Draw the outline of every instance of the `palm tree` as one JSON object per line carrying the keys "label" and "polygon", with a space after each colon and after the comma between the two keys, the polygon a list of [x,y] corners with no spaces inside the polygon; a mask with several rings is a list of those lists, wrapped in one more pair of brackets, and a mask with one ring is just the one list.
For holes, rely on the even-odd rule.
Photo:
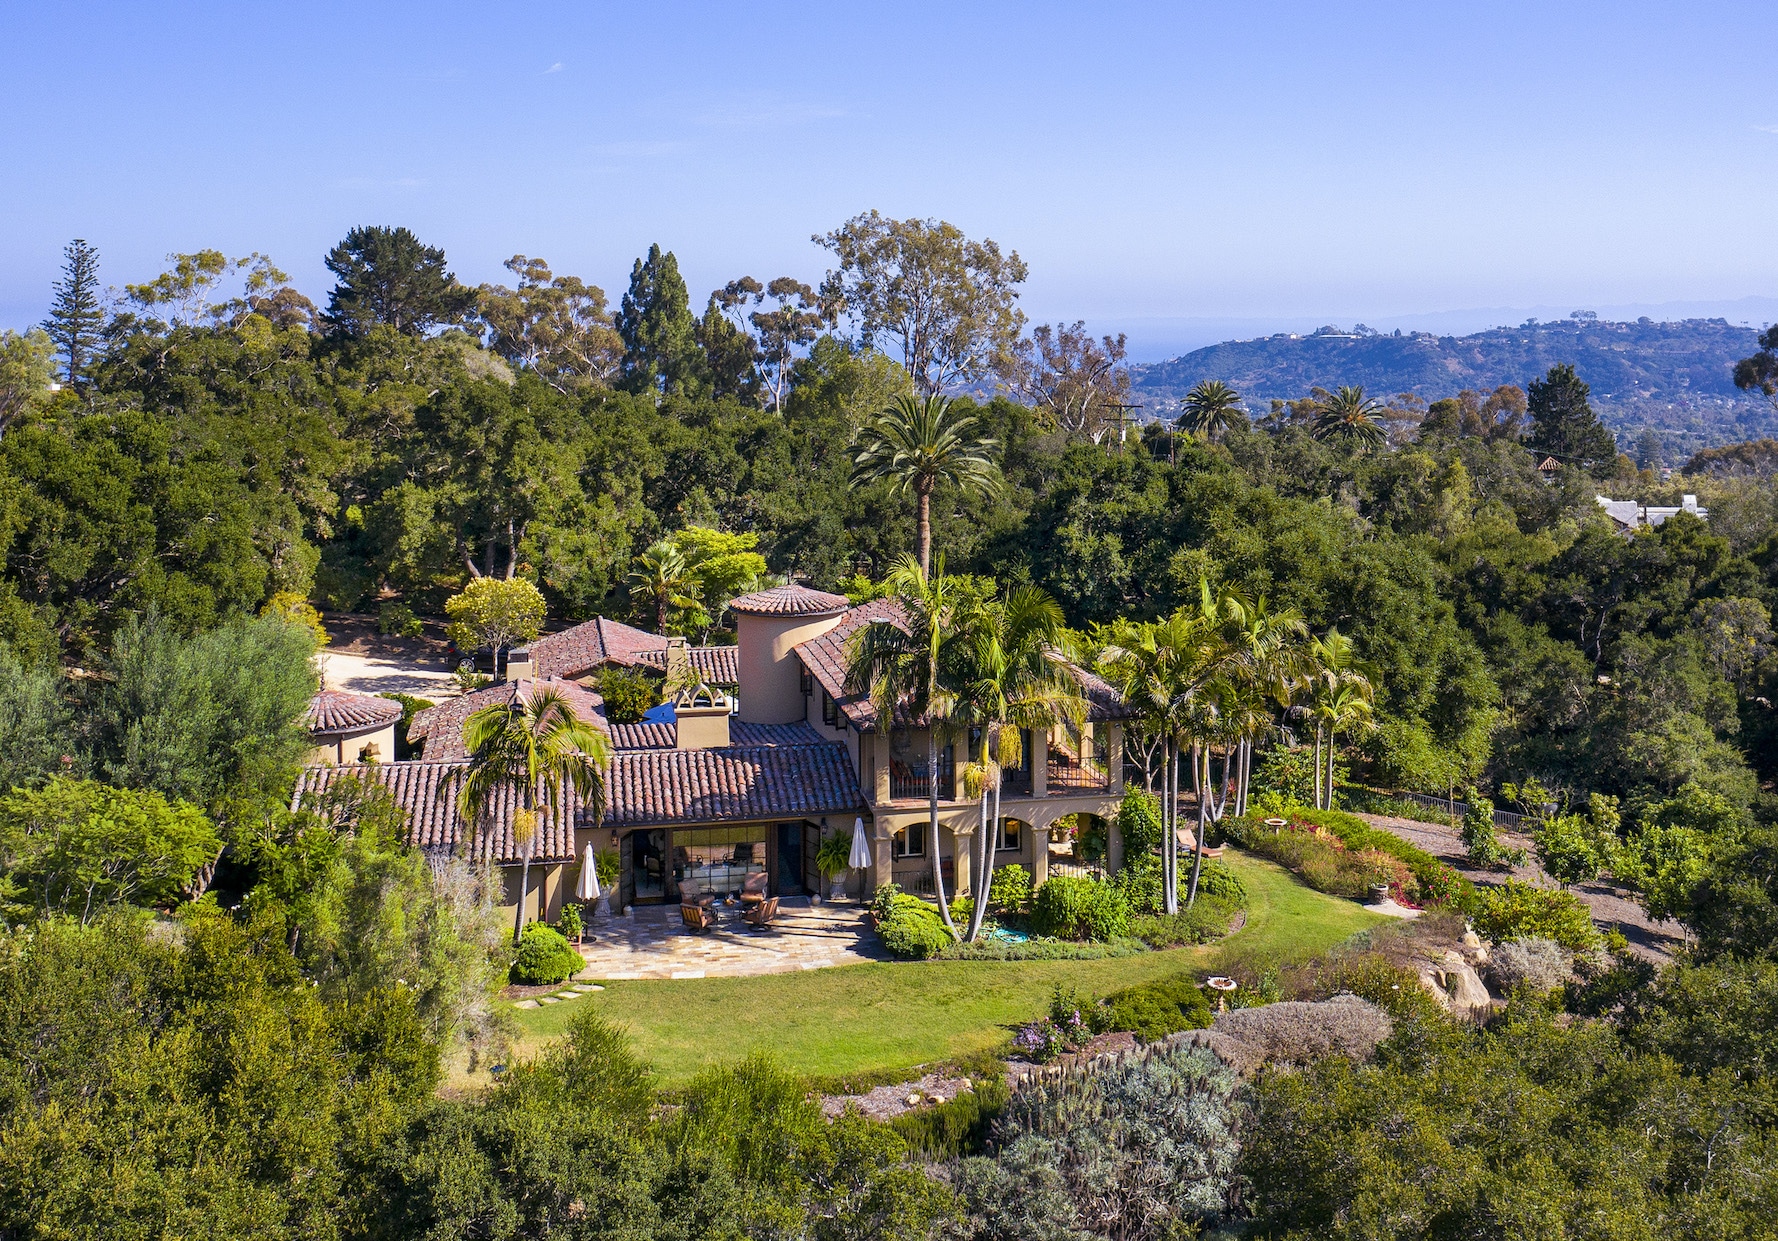
{"label": "palm tree", "polygon": [[896,495],[916,497],[918,562],[923,573],[931,573],[931,494],[940,481],[993,494],[998,488],[1001,476],[991,456],[998,442],[985,434],[974,417],[955,412],[949,399],[935,394],[918,400],[903,395],[860,431],[854,443],[855,453],[851,480],[855,485],[889,480]]}
{"label": "palm tree", "polygon": [[1311,641],[1305,654],[1304,671],[1298,680],[1298,694],[1315,726],[1316,748],[1315,802],[1318,809],[1332,808],[1334,772],[1334,740],[1336,732],[1368,727],[1375,688],[1358,661],[1354,641],[1333,627],[1324,637]]}
{"label": "palm tree", "polygon": [[944,672],[956,663],[958,640],[954,617],[959,600],[953,581],[945,576],[942,556],[932,577],[913,557],[904,555],[888,576],[888,586],[904,613],[905,625],[887,619],[871,621],[853,635],[848,653],[845,687],[848,693],[868,693],[877,711],[878,728],[887,734],[899,715],[926,725],[930,854],[939,912],[948,931],[958,937],[944,889],[939,845],[938,790],[940,732],[949,728],[956,700]]}
{"label": "palm tree", "polygon": [[[1224,673],[1231,653],[1228,646],[1200,610],[1182,607],[1163,620],[1145,623],[1119,621],[1109,631],[1110,642],[1099,658],[1110,680],[1148,728],[1165,737],[1162,788],[1163,825],[1163,895],[1167,914],[1179,912],[1177,891],[1179,759],[1188,748],[1193,748],[1195,773],[1196,747],[1214,722],[1214,705],[1208,690],[1212,682]],[[1201,789],[1199,805],[1200,826],[1195,843],[1194,877],[1202,865],[1204,793]]]}
{"label": "palm tree", "polygon": [[[1227,589],[1213,600],[1204,587],[1201,608],[1216,620],[1235,654],[1223,713],[1235,731],[1234,814],[1245,815],[1254,741],[1273,723],[1268,701],[1287,703],[1291,683],[1302,663],[1300,644],[1309,630],[1295,610],[1271,611],[1264,596],[1252,601],[1237,591]],[[1229,773],[1225,763],[1225,791]]]}
{"label": "palm tree", "polygon": [[630,597],[638,604],[653,608],[658,633],[666,635],[671,612],[675,609],[695,609],[702,605],[698,596],[699,580],[694,566],[677,546],[666,539],[653,544],[639,557],[628,576]]}
{"label": "palm tree", "polygon": [[1217,432],[1235,424],[1240,404],[1240,395],[1221,380],[1205,380],[1194,386],[1183,399],[1176,425],[1191,434],[1203,433],[1209,439]]}
{"label": "palm tree", "polygon": [[523,928],[528,894],[528,867],[539,821],[538,802],[540,792],[546,804],[560,808],[564,786],[572,787],[596,821],[603,816],[605,801],[604,769],[609,766],[610,752],[606,737],[589,723],[579,719],[566,697],[553,688],[534,687],[528,692],[517,691],[510,702],[495,704],[472,713],[463,724],[463,739],[470,758],[460,777],[457,808],[466,828],[464,835],[465,848],[472,856],[479,827],[492,818],[495,804],[506,786],[516,786],[523,802],[513,821],[514,836],[522,851],[521,893],[515,918],[515,944]]}
{"label": "palm tree", "polygon": [[1086,704],[1075,665],[1066,653],[1068,642],[1063,611],[1053,598],[1039,587],[1026,586],[1013,591],[1004,602],[981,603],[964,609],[958,625],[965,671],[960,675],[953,718],[958,723],[972,723],[981,730],[981,747],[970,779],[983,803],[982,832],[977,845],[976,896],[966,939],[973,943],[981,931],[998,848],[1002,768],[1018,761],[1022,729],[1047,730],[1066,719],[1078,725],[1085,720]]}
{"label": "palm tree", "polygon": [[1366,396],[1361,386],[1342,386],[1329,398],[1310,428],[1314,438],[1353,447],[1374,446],[1385,441],[1386,433],[1379,419],[1385,407],[1380,401]]}

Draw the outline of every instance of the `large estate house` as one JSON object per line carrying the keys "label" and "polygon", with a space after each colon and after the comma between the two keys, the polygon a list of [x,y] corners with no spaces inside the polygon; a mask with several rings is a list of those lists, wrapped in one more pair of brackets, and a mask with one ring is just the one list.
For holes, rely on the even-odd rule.
{"label": "large estate house", "polygon": [[[845,597],[788,584],[733,600],[735,646],[694,648],[600,618],[539,640],[509,660],[507,681],[420,712],[407,732],[423,756],[415,761],[353,765],[342,747],[331,761],[306,768],[296,787],[297,804],[350,774],[385,784],[409,816],[414,844],[441,855],[460,850],[503,869],[507,910],[524,901],[530,915],[553,920],[576,883],[587,848],[619,850],[622,868],[613,906],[675,902],[686,888],[722,894],[738,891],[749,875],[764,872],[772,895],[798,896],[817,892],[816,849],[826,833],[861,828],[871,843],[872,867],[851,879],[856,892],[893,881],[913,891],[930,891],[933,849],[952,891],[970,892],[969,845],[979,827],[979,802],[966,797],[959,774],[975,737],[942,735],[937,768],[929,771],[924,721],[882,718],[866,696],[845,692],[848,642],[866,624],[902,619],[894,600],[852,606]],[[543,812],[542,830],[532,846],[529,887],[521,892],[521,855],[510,830],[517,797],[503,797],[468,840],[454,801],[465,761],[462,726],[472,712],[541,688],[555,688],[612,743],[605,812],[598,816],[570,792]],[[1122,789],[1122,703],[1107,683],[1083,673],[1081,687],[1089,707],[1084,725],[1023,732],[1021,763],[1004,773],[998,860],[1023,864],[1040,883],[1047,873],[1051,827],[1066,816],[1112,816]],[[670,718],[640,724],[611,724],[593,684],[598,671],[611,666],[657,667],[677,689]],[[940,830],[929,840],[929,795],[937,782]]]}

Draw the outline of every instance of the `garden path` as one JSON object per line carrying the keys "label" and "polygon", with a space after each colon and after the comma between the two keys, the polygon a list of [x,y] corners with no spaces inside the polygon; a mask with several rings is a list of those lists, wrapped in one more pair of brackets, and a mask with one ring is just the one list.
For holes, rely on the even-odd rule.
{"label": "garden path", "polygon": [[784,899],[778,920],[770,931],[755,931],[742,923],[740,906],[717,905],[718,925],[710,931],[696,934],[683,926],[678,905],[635,906],[629,916],[600,918],[587,928],[591,940],[579,948],[588,965],[576,977],[583,980],[684,979],[754,976],[889,959],[863,917],[866,905],[849,901],[812,906],[805,900]]}
{"label": "garden path", "polygon": [[[1508,875],[1547,888],[1555,885],[1536,863],[1530,837],[1506,831],[1498,832],[1503,844],[1526,849],[1529,859],[1526,866],[1496,870],[1472,865],[1457,830],[1445,825],[1380,815],[1360,814],[1359,818],[1401,837],[1443,860],[1477,885],[1499,885]],[[1623,891],[1605,882],[1572,885],[1570,891],[1588,906],[1596,923],[1621,931],[1637,955],[1656,962],[1666,961],[1684,942],[1683,926],[1672,920],[1657,921]]]}

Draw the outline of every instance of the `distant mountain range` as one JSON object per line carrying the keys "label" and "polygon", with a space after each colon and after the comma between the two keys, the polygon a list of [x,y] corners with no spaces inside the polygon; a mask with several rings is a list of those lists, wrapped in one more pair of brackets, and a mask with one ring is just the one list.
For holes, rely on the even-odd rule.
{"label": "distant mountain range", "polygon": [[1504,383],[1524,386],[1556,364],[1568,361],[1591,386],[1595,408],[1627,449],[1647,427],[1660,433],[1670,462],[1699,449],[1778,434],[1778,410],[1764,397],[1739,391],[1732,383],[1733,363],[1757,350],[1757,330],[1718,319],[1617,322],[1584,317],[1492,329],[1464,336],[1324,327],[1311,335],[1285,334],[1208,346],[1165,362],[1132,366],[1134,394],[1149,414],[1167,416],[1191,387],[1204,379],[1221,379],[1241,393],[1254,416],[1267,413],[1271,399],[1299,399],[1315,387],[1361,386],[1377,397],[1412,393],[1430,402],[1468,388],[1486,392]]}

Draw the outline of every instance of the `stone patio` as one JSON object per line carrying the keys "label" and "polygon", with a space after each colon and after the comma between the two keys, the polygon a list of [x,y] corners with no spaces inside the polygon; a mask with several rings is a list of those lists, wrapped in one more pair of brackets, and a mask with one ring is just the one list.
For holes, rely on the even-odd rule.
{"label": "stone patio", "polygon": [[740,905],[717,905],[718,926],[700,934],[683,927],[678,905],[636,906],[628,917],[600,918],[587,928],[590,939],[579,947],[588,965],[575,978],[584,980],[685,979],[750,976],[890,959],[865,921],[866,905],[850,901],[812,906],[805,900],[782,901],[779,918],[770,931],[754,931],[742,922]]}

